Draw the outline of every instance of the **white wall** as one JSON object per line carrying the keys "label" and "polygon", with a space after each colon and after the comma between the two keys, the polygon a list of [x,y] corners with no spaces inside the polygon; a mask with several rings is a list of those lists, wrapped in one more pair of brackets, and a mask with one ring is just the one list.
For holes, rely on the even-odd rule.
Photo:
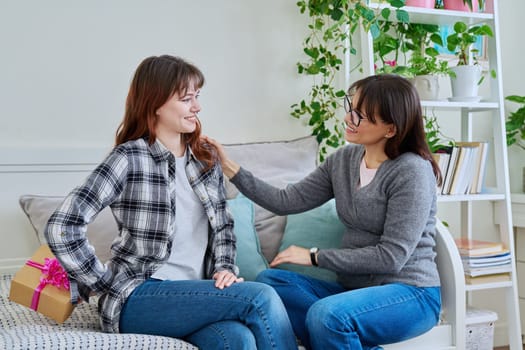
{"label": "white wall", "polygon": [[[525,74],[525,67],[523,58],[525,55],[525,49],[523,35],[520,30],[523,26],[523,13],[525,13],[525,1],[521,0],[499,0],[501,41],[503,73],[503,84],[504,96],[513,95],[518,95],[525,96],[525,85],[523,77]],[[525,151],[513,146],[508,149],[510,169],[510,182],[511,192],[523,192],[523,169],[525,166]],[[517,104],[508,102],[506,106],[507,111],[516,110]]]}
{"label": "white wall", "polygon": [[289,115],[291,103],[297,102],[304,92],[305,81],[297,78],[295,63],[301,52],[302,40],[306,31],[306,22],[300,15],[294,0],[247,1],[243,0],[205,1],[160,0],[155,2],[132,0],[103,1],[23,0],[19,1],[3,1],[0,5],[0,38],[2,54],[0,60],[0,115],[3,123],[0,133],[0,146],[96,146],[112,144],[115,130],[122,117],[124,101],[133,71],[144,57],[166,53],[179,55],[193,62],[202,69],[208,81],[202,93],[203,110],[201,114],[205,132],[225,142],[255,140],[280,139],[305,135],[307,131]]}
{"label": "white wall", "polygon": [[[64,150],[108,149],[113,145],[115,131],[122,118],[125,98],[133,72],[143,57],[167,53],[182,56],[200,67],[208,80],[201,95],[203,131],[225,143],[252,141],[288,139],[306,135],[310,132],[299,122],[290,116],[290,105],[300,100],[310,81],[298,78],[295,64],[301,54],[302,41],[306,32],[306,19],[300,16],[294,0],[247,1],[243,0],[203,1],[158,0],[154,2],[134,0],[118,0],[110,1],[22,0],[0,2],[0,119],[0,192],[3,196],[0,208],[1,238],[0,259],[4,263],[14,265],[31,255],[37,243],[17,203],[18,195],[27,193],[64,195],[85,177],[85,173],[50,175],[47,169],[38,176],[18,172],[26,165],[16,166],[14,174],[8,164],[25,162],[12,158],[12,150],[24,150],[27,155],[44,151],[43,162],[53,162],[52,154],[60,161]],[[28,163],[35,163],[34,155]]]}

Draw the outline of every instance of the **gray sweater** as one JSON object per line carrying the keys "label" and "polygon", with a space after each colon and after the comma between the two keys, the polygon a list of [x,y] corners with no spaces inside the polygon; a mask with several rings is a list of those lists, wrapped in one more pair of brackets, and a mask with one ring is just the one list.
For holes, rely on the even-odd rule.
{"label": "gray sweater", "polygon": [[440,286],[440,281],[435,261],[436,181],[430,163],[414,153],[406,153],[393,160],[388,160],[382,163],[370,184],[359,189],[359,168],[365,149],[358,145],[348,145],[333,153],[314,171],[298,183],[288,185],[285,189],[278,189],[253,176],[250,172],[242,168],[231,180],[242,193],[263,207],[280,215],[297,213],[312,209],[335,197],[337,213],[346,229],[340,248],[320,250],[318,257],[319,266],[336,272],[340,283],[349,289],[393,283],[402,283],[423,287]]}

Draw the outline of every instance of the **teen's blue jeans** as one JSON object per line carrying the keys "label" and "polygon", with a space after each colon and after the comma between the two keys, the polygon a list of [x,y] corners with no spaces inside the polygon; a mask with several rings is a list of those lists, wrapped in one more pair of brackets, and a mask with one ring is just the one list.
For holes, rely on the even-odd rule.
{"label": "teen's blue jeans", "polygon": [[373,287],[352,290],[348,290],[337,283],[320,280],[289,271],[274,269],[268,269],[258,274],[257,281],[271,285],[277,290],[286,308],[295,333],[307,349],[349,349],[353,350],[370,349],[382,349],[377,345],[397,342],[417,336],[427,331],[438,323],[441,306],[440,287],[421,288],[403,284],[389,284]]}
{"label": "teen's blue jeans", "polygon": [[248,350],[259,349],[297,349],[296,340],[284,306],[274,289],[267,285],[255,282],[246,282],[236,283],[222,290],[215,287],[213,280],[171,281],[165,281],[154,279],[149,279],[133,291],[125,303],[120,316],[120,332],[125,333],[138,333],[160,335],[181,338],[203,349],[244,349]]}

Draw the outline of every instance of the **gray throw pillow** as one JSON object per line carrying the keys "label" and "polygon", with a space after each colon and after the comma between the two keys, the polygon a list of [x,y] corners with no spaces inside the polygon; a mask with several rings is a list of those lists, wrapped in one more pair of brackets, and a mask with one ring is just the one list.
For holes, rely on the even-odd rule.
{"label": "gray throw pillow", "polygon": [[[20,206],[28,218],[36,233],[40,244],[47,244],[44,234],[44,230],[48,220],[55,210],[63,201],[64,197],[56,196],[22,195],[19,199]],[[106,262],[110,257],[110,247],[113,240],[118,234],[118,228],[110,208],[104,208],[98,215],[88,226],[87,233],[88,240],[95,249],[96,254],[102,262]]]}
{"label": "gray throw pillow", "polygon": [[[248,170],[258,177],[281,189],[290,183],[299,181],[307,175],[317,167],[318,153],[319,146],[314,135],[287,141],[259,142],[223,145],[231,159],[235,160],[239,165]],[[262,252],[268,261],[272,260],[278,252],[286,224],[286,217],[276,215],[255,204],[255,226],[260,242]],[[239,192],[237,188],[226,179],[226,190],[228,198],[234,198]]]}

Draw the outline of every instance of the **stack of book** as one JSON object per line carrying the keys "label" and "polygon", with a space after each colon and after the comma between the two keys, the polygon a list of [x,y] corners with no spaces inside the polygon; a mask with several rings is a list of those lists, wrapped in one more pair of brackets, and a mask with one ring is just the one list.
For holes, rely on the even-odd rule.
{"label": "stack of book", "polygon": [[463,237],[454,239],[463,263],[464,272],[467,284],[474,284],[495,282],[502,281],[509,281],[512,268],[512,262],[509,250],[500,242],[493,242],[469,239]]}
{"label": "stack of book", "polygon": [[441,185],[438,189],[438,193],[445,195],[450,194],[476,194],[482,191],[488,151],[488,142],[458,142],[453,146],[444,147],[436,153],[434,153],[434,157],[440,168],[443,180]]}

